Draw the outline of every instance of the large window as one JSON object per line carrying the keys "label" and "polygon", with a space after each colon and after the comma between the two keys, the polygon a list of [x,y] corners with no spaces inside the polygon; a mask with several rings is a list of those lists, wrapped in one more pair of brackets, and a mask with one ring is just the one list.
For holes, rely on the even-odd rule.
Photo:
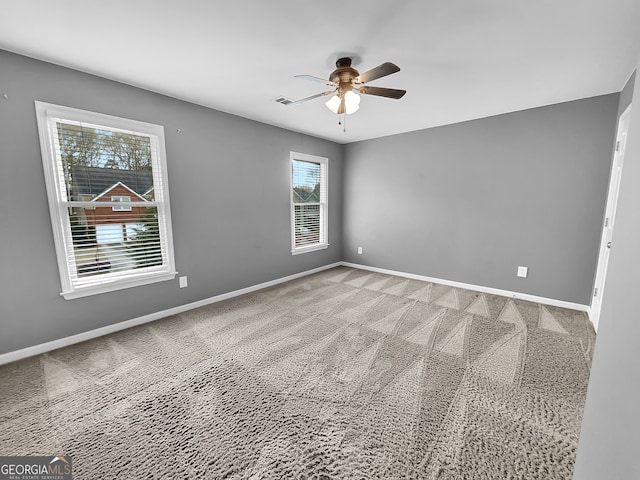
{"label": "large window", "polygon": [[328,159],[300,153],[291,152],[291,185],[292,249],[293,254],[303,253],[328,247],[327,216],[327,193]]}
{"label": "large window", "polygon": [[36,107],[45,176],[63,296],[68,299],[171,279],[176,275],[174,266],[163,127],[156,125],[39,102]]}

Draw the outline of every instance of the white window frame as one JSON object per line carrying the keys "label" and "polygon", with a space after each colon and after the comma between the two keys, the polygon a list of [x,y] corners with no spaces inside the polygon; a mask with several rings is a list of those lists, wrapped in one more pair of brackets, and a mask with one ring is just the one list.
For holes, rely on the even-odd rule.
{"label": "white window frame", "polygon": [[[115,195],[117,196],[111,196],[111,202],[131,202],[131,197],[129,196]],[[132,211],[132,207],[131,205],[127,206],[114,206],[116,205],[112,206],[112,211]]]}
{"label": "white window frame", "polygon": [[[292,255],[296,255],[325,249],[329,247],[328,238],[328,173],[329,163],[328,158],[291,151],[290,154],[289,173],[290,185],[289,192],[291,219],[291,251]],[[294,160],[320,164],[321,174],[320,173],[321,182],[320,192],[321,196],[319,204],[320,208],[320,223],[319,242],[308,245],[296,247],[295,240],[295,204],[293,200],[293,189],[294,185],[293,174],[293,164]]]}
{"label": "white window frame", "polygon": [[[66,299],[77,298],[174,279],[176,275],[168,187],[164,130],[163,126],[37,101],[35,103],[41,150],[56,252],[62,289],[61,295]],[[76,269],[68,206],[95,207],[95,203],[71,201],[67,198],[65,180],[59,172],[59,160],[56,153],[57,135],[55,135],[55,124],[59,121],[115,130],[138,135],[148,136],[152,145],[152,170],[155,190],[161,189],[161,194],[156,196],[155,201],[146,203],[145,206],[156,206],[158,210],[158,219],[163,256],[163,264],[114,274],[110,273],[75,279],[72,273]],[[105,206],[119,207],[116,202],[105,202]]]}

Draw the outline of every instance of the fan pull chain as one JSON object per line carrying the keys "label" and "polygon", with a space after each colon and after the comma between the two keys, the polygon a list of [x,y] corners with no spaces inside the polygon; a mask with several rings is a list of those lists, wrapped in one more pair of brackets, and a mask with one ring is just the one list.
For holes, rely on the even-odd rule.
{"label": "fan pull chain", "polygon": [[343,132],[346,133],[346,114],[340,114],[338,117],[338,123],[339,127],[341,124],[343,127]]}

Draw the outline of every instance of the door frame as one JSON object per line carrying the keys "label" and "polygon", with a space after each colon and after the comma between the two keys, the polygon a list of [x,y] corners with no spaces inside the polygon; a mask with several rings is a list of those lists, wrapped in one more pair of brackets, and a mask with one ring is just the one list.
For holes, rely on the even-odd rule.
{"label": "door frame", "polygon": [[630,104],[620,116],[618,120],[614,149],[609,181],[605,213],[602,224],[602,232],[597,265],[592,295],[589,317],[597,332],[605,289],[606,277],[615,224],[615,218],[626,145],[628,131],[632,105]]}

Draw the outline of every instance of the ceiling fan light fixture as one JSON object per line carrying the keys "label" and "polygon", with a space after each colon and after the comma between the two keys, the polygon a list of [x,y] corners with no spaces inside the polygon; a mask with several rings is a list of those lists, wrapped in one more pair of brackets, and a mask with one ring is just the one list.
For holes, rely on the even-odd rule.
{"label": "ceiling fan light fixture", "polygon": [[337,94],[333,96],[325,103],[325,104],[329,110],[333,111],[332,112],[337,114],[341,101],[338,95]]}
{"label": "ceiling fan light fixture", "polygon": [[[345,108],[345,112],[343,113],[350,114],[354,113],[359,110],[360,99],[359,95],[352,91],[349,91],[344,94]],[[336,94],[329,99],[325,104],[329,110],[337,114],[339,110],[341,102],[341,98],[339,94]]]}
{"label": "ceiling fan light fixture", "polygon": [[350,114],[354,113],[359,109],[360,99],[359,95],[352,91],[346,92],[344,97],[345,101],[345,113]]}

